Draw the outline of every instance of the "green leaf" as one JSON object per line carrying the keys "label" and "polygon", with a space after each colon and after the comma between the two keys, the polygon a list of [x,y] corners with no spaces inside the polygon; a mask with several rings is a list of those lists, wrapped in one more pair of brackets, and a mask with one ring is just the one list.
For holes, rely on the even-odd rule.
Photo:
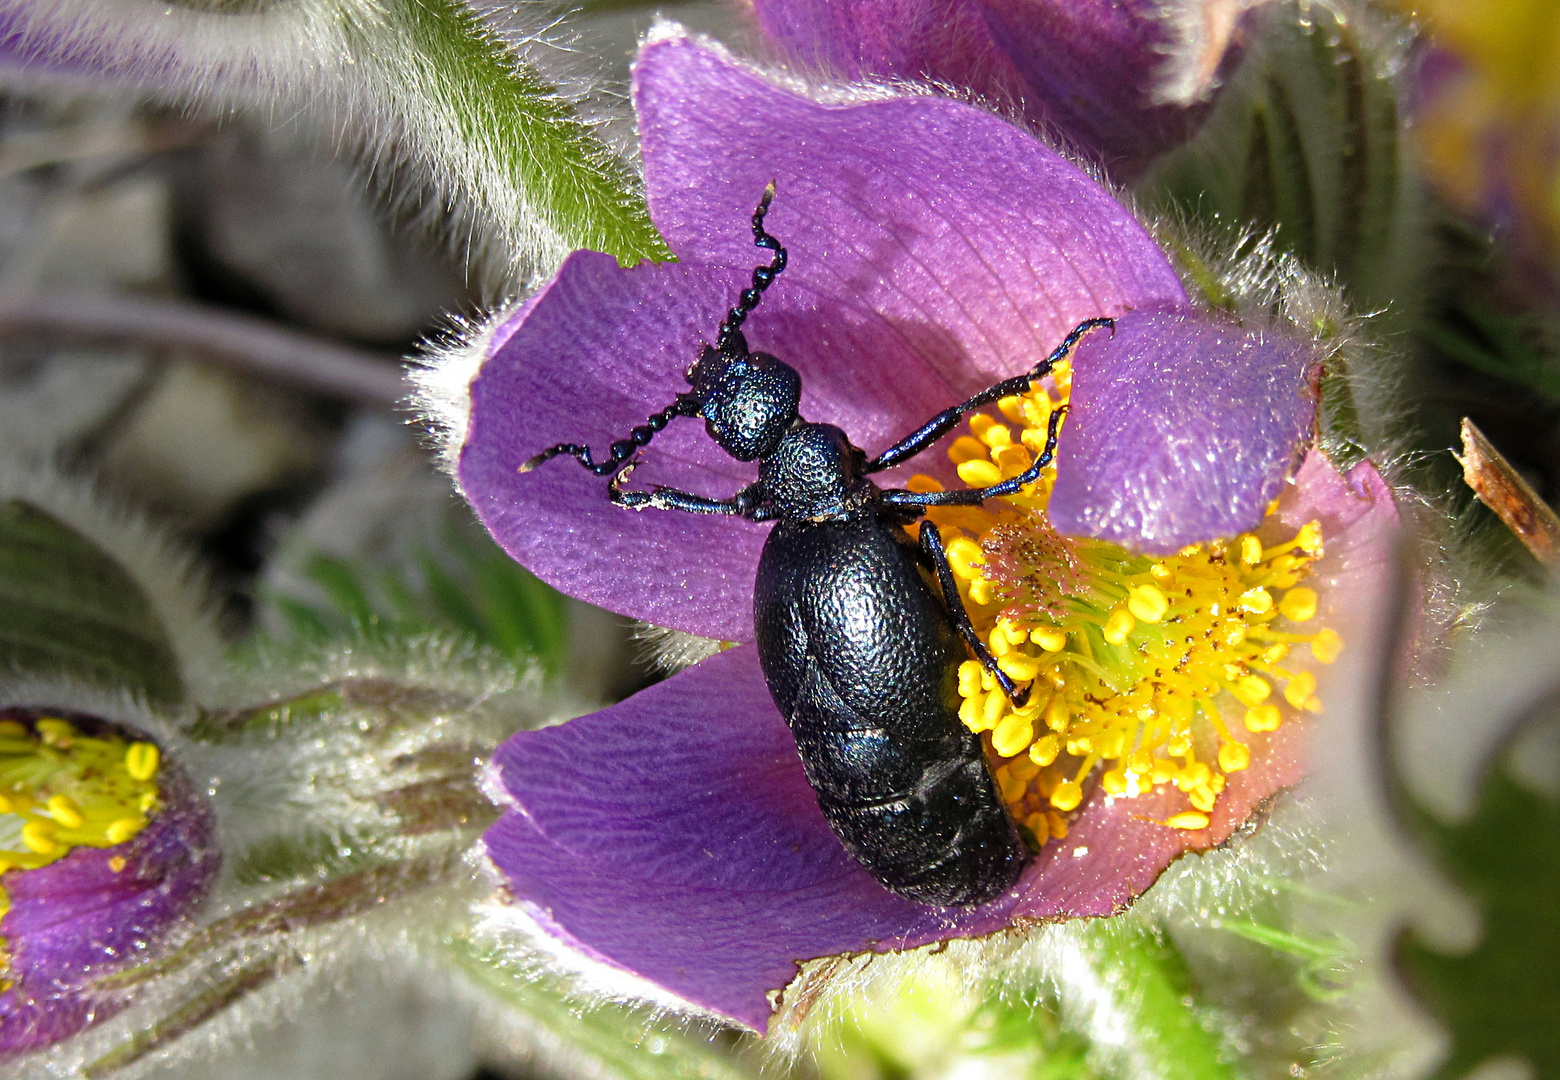
{"label": "green leaf", "polygon": [[321,553],[302,558],[302,575],[318,587],[318,598],[268,592],[261,599],[275,607],[295,639],[313,642],[364,635],[381,638],[406,637],[429,632],[458,633],[507,657],[537,660],[549,674],[559,675],[567,658],[568,634],[565,598],[515,562],[470,521],[451,523],[444,531],[438,550],[417,549],[388,566],[372,565]]}
{"label": "green leaf", "polygon": [[1473,815],[1463,823],[1448,825],[1423,815],[1415,818],[1432,854],[1445,873],[1478,905],[1482,918],[1482,936],[1477,946],[1465,955],[1438,952],[1410,931],[1399,940],[1396,957],[1399,969],[1417,999],[1452,1035],[1452,1052],[1434,1075],[1437,1080],[1456,1080],[1493,1055],[1517,1055],[1528,1060],[1538,1080],[1560,1080],[1560,920],[1560,799],[1544,796],[1514,782],[1500,765],[1485,778]]}
{"label": "green leaf", "polygon": [[546,81],[511,55],[470,6],[455,0],[393,0],[385,5],[386,21],[354,29],[360,38],[357,63],[376,66],[382,83],[406,95],[406,108],[429,144],[421,149],[438,191],[472,211],[480,230],[503,251],[543,265],[572,249],[586,248],[614,255],[627,265],[641,258],[668,259],[671,255],[654,228],[630,170],[608,150]]}
{"label": "green leaf", "polygon": [[1368,13],[1349,21],[1320,5],[1269,4],[1251,14],[1250,50],[1222,93],[1197,137],[1159,161],[1138,187],[1142,198],[1197,221],[1228,229],[1274,230],[1277,243],[1313,270],[1336,277],[1358,310],[1386,309],[1390,315],[1415,314],[1427,247],[1418,180],[1404,164],[1404,131],[1392,58],[1370,38],[1391,36],[1384,27],[1367,26]]}
{"label": "green leaf", "polygon": [[1481,372],[1536,390],[1552,400],[1560,401],[1560,366],[1553,343],[1555,329],[1533,313],[1507,314],[1479,296],[1476,284],[1473,289],[1463,288],[1457,297],[1449,297],[1447,309],[1420,329],[1419,336],[1423,342],[1446,357]]}
{"label": "green leaf", "polygon": [[180,663],[168,634],[149,599],[122,564],[54,516],[23,501],[0,502],[0,667],[43,675],[62,675],[140,693],[157,702],[177,702],[184,694]]}
{"label": "green leaf", "polygon": [[447,942],[453,958],[474,983],[522,1015],[527,1026],[537,1031],[537,1044],[550,1047],[566,1074],[626,1080],[753,1080],[758,1074],[696,1035],[675,1031],[654,1020],[648,1010],[613,1003],[593,1008],[563,994],[548,977],[516,963],[502,951],[463,936]]}

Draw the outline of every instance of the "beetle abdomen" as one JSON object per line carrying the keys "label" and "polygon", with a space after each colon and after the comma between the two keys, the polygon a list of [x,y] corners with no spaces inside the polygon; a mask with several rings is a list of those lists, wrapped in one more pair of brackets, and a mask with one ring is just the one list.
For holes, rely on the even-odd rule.
{"label": "beetle abdomen", "polygon": [[978,739],[957,720],[956,671],[965,655],[942,606],[917,569],[913,548],[888,526],[871,517],[861,521],[777,522],[760,559],[755,592],[755,620],[761,661],[772,696],[794,733],[805,771],[827,820],[847,849],[887,888],[922,903],[968,907],[991,899],[1014,884],[1026,856],[997,794]]}

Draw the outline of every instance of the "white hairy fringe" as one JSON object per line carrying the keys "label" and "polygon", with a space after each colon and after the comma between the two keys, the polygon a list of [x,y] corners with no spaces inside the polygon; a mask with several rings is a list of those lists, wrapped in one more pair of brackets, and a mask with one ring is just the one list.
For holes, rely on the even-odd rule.
{"label": "white hairy fringe", "polygon": [[451,315],[445,332],[424,342],[412,360],[406,376],[412,385],[412,404],[417,422],[435,455],[436,463],[459,484],[457,464],[469,427],[471,405],[470,386],[493,349],[495,333],[518,312],[523,302],[513,298],[477,320]]}
{"label": "white hairy fringe", "polygon": [[704,1024],[712,1030],[728,1022],[716,1014],[703,1010],[648,980],[579,951],[560,941],[541,924],[537,913],[505,896],[498,871],[489,865],[487,875],[495,882],[493,899],[475,906],[474,941],[502,952],[507,969],[522,979],[552,978],[562,984],[580,1008],[619,1007],[645,1007],[647,1024],[668,1021],[682,1025]]}
{"label": "white hairy fringe", "polygon": [[66,475],[51,466],[0,462],[0,502],[20,500],[58,519],[120,565],[141,590],[169,637],[187,692],[196,699],[216,684],[224,648],[204,576],[192,555],[148,522],[141,514],[104,495],[86,478]]}
{"label": "white hairy fringe", "polygon": [[647,623],[638,623],[634,629],[633,638],[639,647],[639,660],[652,669],[671,675],[718,653],[722,646],[721,642],[682,631]]}
{"label": "white hairy fringe", "polygon": [[480,765],[510,733],[556,724],[583,712],[580,705],[546,685],[538,668],[519,669],[496,654],[461,641],[428,635],[405,642],[357,644],[320,654],[282,647],[221,688],[224,702],[241,707],[276,701],[343,680],[384,681],[439,697],[435,713],[392,740],[362,731],[350,721],[364,706],[345,704],[335,723],[314,725],[319,729],[273,739],[258,736],[195,748],[194,753],[221,780],[218,807],[224,851],[237,851],[267,835],[297,836],[309,830],[385,829],[394,819],[374,800],[376,794],[407,782],[394,762],[431,745],[454,745],[471,754],[472,780],[480,780]]}
{"label": "white hairy fringe", "polygon": [[[168,104],[258,110],[279,124],[303,116],[331,131],[393,179],[401,204],[463,249],[482,283],[499,291],[552,270],[569,249],[560,229],[499,163],[506,148],[486,144],[492,133],[468,131],[454,110],[418,91],[438,76],[397,25],[396,5],[416,0],[285,0],[240,11],[209,10],[148,0],[0,0],[0,16],[44,53],[39,65],[3,71],[11,81],[95,85],[117,80]],[[548,28],[517,30],[518,8],[512,8],[504,43],[520,51],[514,63],[535,62],[547,74],[579,90],[589,81],[569,75],[568,50]],[[68,60],[85,55],[91,76],[72,76]],[[58,74],[46,66],[56,57],[68,65]]]}

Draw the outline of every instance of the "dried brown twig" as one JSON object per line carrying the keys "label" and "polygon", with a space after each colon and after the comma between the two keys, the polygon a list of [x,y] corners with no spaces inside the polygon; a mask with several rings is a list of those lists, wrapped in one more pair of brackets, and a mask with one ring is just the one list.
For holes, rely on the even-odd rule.
{"label": "dried brown twig", "polygon": [[1463,418],[1461,427],[1463,454],[1455,456],[1463,468],[1465,480],[1484,504],[1492,510],[1523,543],[1539,562],[1552,571],[1560,571],[1560,519],[1469,419]]}

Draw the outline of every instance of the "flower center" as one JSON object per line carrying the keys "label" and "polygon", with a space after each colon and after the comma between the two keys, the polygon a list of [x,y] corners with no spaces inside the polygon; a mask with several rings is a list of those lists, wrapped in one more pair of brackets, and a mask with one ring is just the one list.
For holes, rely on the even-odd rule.
{"label": "flower center", "polygon": [[[0,719],[0,918],[10,908],[3,875],[42,867],[57,861],[77,847],[110,848],[136,837],[160,803],[156,778],[161,762],[157,745],[146,741],[127,742],[115,734],[85,735],[71,722],[54,716],[29,714],[22,720],[15,714]],[[4,939],[0,939],[0,989],[5,988],[6,952]],[[108,865],[117,873],[127,864],[123,857],[113,857]]]}
{"label": "flower center", "polygon": [[[1160,824],[1186,830],[1204,829],[1230,774],[1249,767],[1252,750],[1225,717],[1241,715],[1245,732],[1272,732],[1298,711],[1320,712],[1315,675],[1294,665],[1303,644],[1317,663],[1332,663],[1343,643],[1332,629],[1312,629],[1320,598],[1301,583],[1324,548],[1319,523],[1313,521],[1291,536],[1275,538],[1272,519],[1255,533],[1191,546],[1161,559],[1132,553],[1105,541],[1060,536],[1045,515],[1055,468],[1017,495],[974,508],[936,508],[927,515],[938,526],[970,617],[1002,671],[1019,684],[1033,683],[1026,703],[1017,709],[981,664],[971,659],[959,668],[960,718],[973,732],[982,733],[1002,799],[1037,844],[1065,837],[1069,814],[1081,804],[1092,773],[1110,797],[1134,797],[1174,784],[1187,804]],[[978,413],[948,451],[963,482],[986,486],[1024,472],[1044,445],[1051,412],[1067,401],[1071,372],[1064,363],[1055,372],[1056,394],[1042,384],[997,404],[1008,424]],[[922,474],[907,484],[912,490],[940,490],[939,482]]]}

